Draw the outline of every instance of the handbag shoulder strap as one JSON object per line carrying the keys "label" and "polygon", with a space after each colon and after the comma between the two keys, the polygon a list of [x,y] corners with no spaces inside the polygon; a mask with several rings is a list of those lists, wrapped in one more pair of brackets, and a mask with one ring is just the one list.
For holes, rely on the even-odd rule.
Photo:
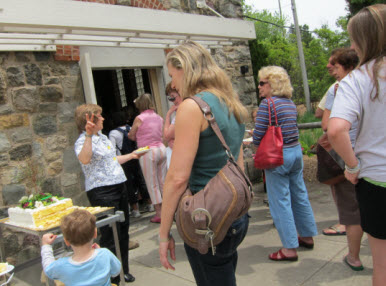
{"label": "handbag shoulder strap", "polygon": [[270,103],[272,103],[272,105],[274,113],[275,123],[277,127],[278,125],[278,123],[276,110],[274,100],[271,98],[267,98],[268,109],[269,117],[269,126],[271,126],[271,120]]}
{"label": "handbag shoulder strap", "polygon": [[243,171],[235,160],[228,145],[227,145],[223,136],[220,130],[213,114],[211,111],[210,106],[203,100],[200,97],[196,96],[189,97],[194,100],[199,106],[204,114],[205,119],[207,120],[215,133],[221,142],[227,154],[229,162],[230,162],[236,167],[238,171],[244,178],[247,184],[250,191],[252,191],[252,185],[249,179],[246,175],[244,171]]}
{"label": "handbag shoulder strap", "polygon": [[223,146],[226,151],[230,153],[228,154],[231,155],[231,151],[224,138],[221,132],[213,114],[211,111],[210,107],[204,100],[197,96],[195,96],[189,97],[194,100],[199,106],[203,113],[205,118],[208,122],[219,139]]}

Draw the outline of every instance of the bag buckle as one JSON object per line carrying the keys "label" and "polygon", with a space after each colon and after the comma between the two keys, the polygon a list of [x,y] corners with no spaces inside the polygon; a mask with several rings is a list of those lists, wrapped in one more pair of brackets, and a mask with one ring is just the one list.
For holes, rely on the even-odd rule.
{"label": "bag buckle", "polygon": [[195,220],[195,216],[198,214],[204,214],[208,219],[208,227],[211,223],[212,219],[211,215],[206,209],[202,208],[198,208],[194,210],[191,215],[191,218],[194,224],[196,223]]}
{"label": "bag buckle", "polygon": [[215,118],[213,113],[211,112],[210,108],[204,107],[202,109],[203,111],[203,115],[204,117],[207,121],[214,120],[214,118]]}
{"label": "bag buckle", "polygon": [[225,150],[226,154],[227,155],[229,159],[233,160],[235,162],[234,158],[231,152],[227,150]]}
{"label": "bag buckle", "polygon": [[209,228],[209,226],[211,223],[212,219],[211,215],[206,209],[202,208],[198,208],[194,210],[191,215],[191,218],[194,224],[195,224],[195,216],[198,214],[202,214],[206,216],[208,220],[208,225],[207,229],[203,230],[204,229],[195,229],[195,233],[199,234],[200,235],[204,235],[206,240],[210,242],[212,251],[212,255],[215,255],[216,251],[216,248],[213,244],[213,240],[215,235],[213,231]]}

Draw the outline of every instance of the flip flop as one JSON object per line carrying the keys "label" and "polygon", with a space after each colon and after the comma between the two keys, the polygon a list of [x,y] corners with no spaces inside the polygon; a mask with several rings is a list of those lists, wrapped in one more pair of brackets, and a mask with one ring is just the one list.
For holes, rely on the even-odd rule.
{"label": "flip flop", "polygon": [[298,256],[288,257],[287,256],[283,254],[282,249],[279,250],[279,251],[272,253],[269,255],[269,259],[276,261],[296,261],[298,260]]}
{"label": "flip flop", "polygon": [[349,263],[346,255],[343,260],[353,271],[360,271],[364,270],[364,269],[363,265],[358,266],[354,266]]}
{"label": "flip flop", "polygon": [[322,233],[327,236],[333,236],[342,235],[346,235],[346,231],[341,231],[334,226],[331,226],[327,229],[330,229],[336,232],[330,232],[332,233],[326,232],[324,229]]}

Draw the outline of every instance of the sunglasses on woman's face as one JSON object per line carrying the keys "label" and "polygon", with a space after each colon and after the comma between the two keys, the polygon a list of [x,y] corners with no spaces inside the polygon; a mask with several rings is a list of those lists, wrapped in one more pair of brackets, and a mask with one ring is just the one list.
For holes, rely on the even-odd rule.
{"label": "sunglasses on woman's face", "polygon": [[176,99],[176,97],[167,96],[167,99],[172,102],[174,102]]}
{"label": "sunglasses on woman's face", "polygon": [[259,86],[263,86],[269,82],[265,81],[260,81],[259,84]]}

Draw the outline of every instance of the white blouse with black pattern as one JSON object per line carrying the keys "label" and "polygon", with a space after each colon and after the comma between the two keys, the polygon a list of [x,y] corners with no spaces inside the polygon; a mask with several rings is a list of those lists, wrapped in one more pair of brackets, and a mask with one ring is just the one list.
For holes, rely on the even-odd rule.
{"label": "white blouse with black pattern", "polygon": [[[85,190],[88,191],[97,187],[113,185],[125,182],[126,178],[123,170],[117,159],[115,145],[114,147],[108,137],[99,132],[98,135],[92,135],[92,157],[90,163],[85,165],[80,162],[82,170],[85,176]],[[78,157],[83,147],[85,140],[85,131],[79,137],[75,143],[75,152]]]}

